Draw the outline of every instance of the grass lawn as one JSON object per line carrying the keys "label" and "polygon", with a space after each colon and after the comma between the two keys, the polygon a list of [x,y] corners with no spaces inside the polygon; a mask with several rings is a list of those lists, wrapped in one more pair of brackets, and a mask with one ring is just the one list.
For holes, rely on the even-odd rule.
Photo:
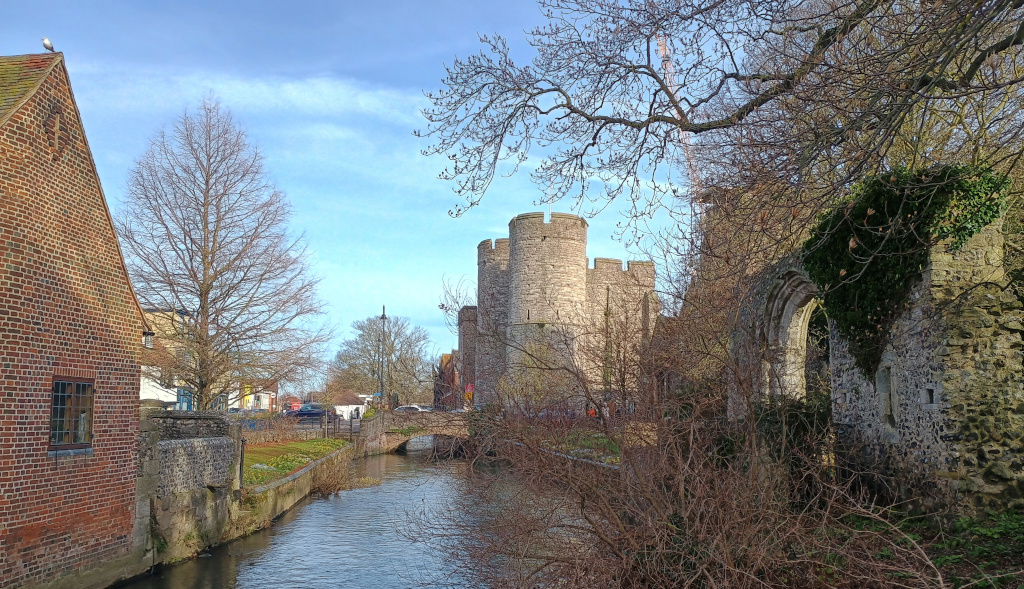
{"label": "grass lawn", "polygon": [[600,432],[589,430],[571,430],[563,440],[556,442],[548,442],[544,444],[547,448],[579,458],[594,460],[608,464],[616,464],[620,462],[621,450],[616,442]]}
{"label": "grass lawn", "polygon": [[315,460],[347,445],[347,441],[335,439],[313,439],[313,440],[246,446],[243,474],[243,486],[261,485],[285,476]]}

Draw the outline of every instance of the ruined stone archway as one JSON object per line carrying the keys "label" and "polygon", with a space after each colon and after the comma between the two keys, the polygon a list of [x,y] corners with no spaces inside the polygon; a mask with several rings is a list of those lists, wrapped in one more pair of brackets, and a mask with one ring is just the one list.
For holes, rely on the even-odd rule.
{"label": "ruined stone archway", "polygon": [[767,346],[763,367],[763,393],[770,396],[787,396],[795,398],[804,398],[806,390],[805,372],[808,328],[818,292],[817,288],[803,272],[790,270],[778,278],[768,295],[765,308],[765,342]]}

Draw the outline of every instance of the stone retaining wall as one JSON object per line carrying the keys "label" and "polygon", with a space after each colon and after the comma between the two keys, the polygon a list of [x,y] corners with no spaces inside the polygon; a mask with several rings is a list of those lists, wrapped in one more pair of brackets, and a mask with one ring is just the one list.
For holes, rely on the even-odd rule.
{"label": "stone retaining wall", "polygon": [[[172,412],[143,409],[139,425],[134,526],[127,535],[131,544],[130,554],[46,586],[45,589],[98,589],[145,572],[155,565],[189,558],[215,545],[235,539],[262,528],[296,504],[321,484],[349,477],[348,463],[356,453],[352,445],[311,463],[296,473],[265,486],[242,490],[239,478],[239,462],[242,435],[239,425],[218,412]],[[299,431],[297,438],[308,439],[322,435],[318,430]]]}
{"label": "stone retaining wall", "polygon": [[150,422],[161,432],[177,435],[183,432],[212,433],[227,431],[227,436],[163,439],[156,443],[154,455],[160,470],[151,495],[154,544],[158,552],[156,562],[166,563],[191,557],[211,546],[230,541],[262,528],[317,488],[318,479],[343,468],[342,476],[348,476],[347,462],[355,455],[351,446],[313,462],[294,474],[261,487],[242,489],[239,478],[239,463],[242,437],[249,443],[310,439],[322,436],[321,430],[248,430],[223,415],[198,415],[187,413],[169,412]]}
{"label": "stone retaining wall", "polygon": [[230,522],[220,538],[220,543],[236,539],[268,526],[272,521],[293,507],[300,501],[316,490],[321,480],[339,477],[345,481],[350,475],[348,465],[358,453],[352,445],[345,447],[315,461],[289,476],[264,485],[243,490],[241,501],[231,503]]}
{"label": "stone retaining wall", "polygon": [[235,437],[217,437],[163,440],[158,442],[156,452],[160,466],[158,481],[151,497],[152,519],[155,525],[153,532],[160,562],[167,562],[190,557],[209,546],[218,542],[228,525],[233,494],[238,488],[238,461],[240,453],[240,441]]}
{"label": "stone retaining wall", "polygon": [[385,427],[386,414],[379,412],[374,417],[366,419],[362,419],[360,425],[360,432],[357,441],[357,451],[359,455],[364,456],[382,453],[385,446],[386,436],[386,425]]}
{"label": "stone retaining wall", "polygon": [[161,465],[159,485],[157,489],[157,495],[163,497],[179,492],[231,485],[234,473],[232,467],[237,464],[235,439],[228,437],[163,440],[158,443],[158,454]]}

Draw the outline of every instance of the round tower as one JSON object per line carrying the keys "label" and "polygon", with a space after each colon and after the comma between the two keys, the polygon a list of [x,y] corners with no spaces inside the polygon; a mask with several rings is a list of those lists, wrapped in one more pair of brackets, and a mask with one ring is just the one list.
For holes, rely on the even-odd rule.
{"label": "round tower", "polygon": [[[514,371],[518,365],[532,362],[521,354],[526,347],[544,341],[561,349],[572,334],[573,327],[585,323],[587,307],[587,267],[586,248],[588,223],[582,218],[571,214],[552,213],[549,222],[545,222],[544,213],[526,213],[513,218],[509,225],[510,242],[509,269],[508,347],[507,358],[509,369]],[[561,330],[561,334],[555,334],[553,330]]]}
{"label": "round tower", "polygon": [[506,364],[506,352],[505,339],[508,317],[509,269],[509,239],[487,239],[478,244],[477,312],[476,321],[477,333],[474,383],[476,404],[481,405],[496,400],[495,389],[499,377],[504,373]]}
{"label": "round tower", "polygon": [[588,223],[582,218],[571,214],[552,213],[550,222],[545,222],[543,213],[527,213],[515,217],[510,223],[509,284],[509,325],[531,323],[568,324],[579,323],[586,308],[587,286],[587,267],[586,248]]}

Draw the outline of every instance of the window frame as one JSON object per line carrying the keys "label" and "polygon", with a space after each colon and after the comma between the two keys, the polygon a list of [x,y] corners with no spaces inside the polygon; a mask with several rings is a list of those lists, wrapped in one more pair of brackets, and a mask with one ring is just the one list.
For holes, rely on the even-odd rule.
{"label": "window frame", "polygon": [[[49,451],[75,450],[92,448],[95,437],[95,411],[96,389],[95,378],[74,377],[61,375],[54,375],[51,381],[50,409],[48,443]],[[66,383],[71,385],[70,402],[64,409],[67,414],[74,415],[78,398],[77,385],[88,385],[91,390],[89,401],[87,437],[89,441],[85,442],[74,442],[74,435],[73,418],[63,417],[68,427],[67,434],[72,441],[68,443],[54,443],[54,412],[56,396],[55,390],[58,383]]]}

